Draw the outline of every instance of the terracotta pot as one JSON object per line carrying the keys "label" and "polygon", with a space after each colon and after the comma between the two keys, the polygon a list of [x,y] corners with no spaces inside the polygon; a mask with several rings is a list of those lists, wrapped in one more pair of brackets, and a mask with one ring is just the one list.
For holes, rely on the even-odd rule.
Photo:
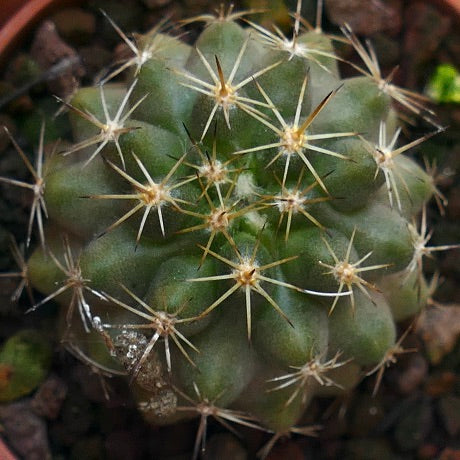
{"label": "terracotta pot", "polygon": [[4,62],[8,55],[20,42],[26,35],[30,31],[31,27],[46,15],[51,13],[54,9],[81,4],[85,0],[3,0],[1,5],[0,12],[0,63]]}
{"label": "terracotta pot", "polygon": [[6,445],[2,439],[0,437],[0,458],[3,460],[18,460],[17,458],[10,450]]}

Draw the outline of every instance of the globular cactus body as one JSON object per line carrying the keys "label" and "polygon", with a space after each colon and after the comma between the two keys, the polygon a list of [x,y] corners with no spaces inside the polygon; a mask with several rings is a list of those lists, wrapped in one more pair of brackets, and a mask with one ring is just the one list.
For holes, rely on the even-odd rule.
{"label": "globular cactus body", "polygon": [[[392,102],[399,89],[393,86],[389,92],[373,73],[341,80],[331,38],[317,30],[300,31],[297,19],[292,41],[252,23],[244,29],[229,17],[205,17],[207,24],[193,47],[157,30],[130,43],[136,55],[121,67],[130,73],[128,85],[106,83],[99,88],[81,89],[68,104],[75,144],[47,161],[44,195],[49,220],[45,249],[38,248],[28,262],[33,286],[63,305],[63,336],[105,366],[125,370],[144,416],[155,423],[167,424],[197,414],[254,426],[256,420],[273,432],[289,432],[315,395],[332,394],[352,388],[365,370],[381,363],[397,341],[395,322],[411,316],[422,308],[428,291],[421,272],[411,223],[435,190],[429,176],[404,152],[427,138],[399,147],[397,121]],[[344,31],[363,57],[365,50],[348,29]],[[418,109],[407,95],[409,108]]]}

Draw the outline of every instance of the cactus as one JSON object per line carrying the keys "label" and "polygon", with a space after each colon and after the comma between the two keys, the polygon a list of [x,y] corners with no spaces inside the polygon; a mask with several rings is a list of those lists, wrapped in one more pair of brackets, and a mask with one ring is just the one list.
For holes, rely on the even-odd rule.
{"label": "cactus", "polygon": [[[164,23],[132,41],[109,19],[134,56],[114,68],[98,87],[80,89],[70,101],[61,101],[68,110],[74,138],[71,145],[60,144],[60,153],[43,158],[43,130],[37,170],[26,162],[37,184],[10,183],[31,188],[35,194],[30,226],[37,219],[41,244],[28,259],[28,275],[33,286],[45,295],[30,311],[54,299],[63,307],[60,324],[63,338],[93,365],[127,375],[140,410],[151,423],[170,424],[197,414],[202,417],[194,455],[197,457],[209,415],[228,427],[230,422],[265,429],[274,433],[303,432],[311,435],[315,430],[296,426],[309,402],[317,395],[331,395],[352,389],[364,375],[377,372],[381,381],[383,368],[403,351],[395,323],[420,312],[429,296],[422,265],[423,256],[455,246],[429,248],[424,207],[432,195],[440,196],[430,176],[405,153],[441,130],[421,97],[382,78],[372,47],[365,48],[347,26],[342,31],[365,63],[362,75],[341,80],[332,38],[318,28],[310,28],[297,12],[291,39],[275,28],[273,32],[247,19],[244,27],[237,23],[244,14],[221,9],[215,14],[194,18],[206,24],[193,47],[164,32]],[[394,102],[435,125],[430,133],[402,146]],[[128,74],[127,84],[111,82],[123,72]],[[416,218],[423,214],[420,230]]]}

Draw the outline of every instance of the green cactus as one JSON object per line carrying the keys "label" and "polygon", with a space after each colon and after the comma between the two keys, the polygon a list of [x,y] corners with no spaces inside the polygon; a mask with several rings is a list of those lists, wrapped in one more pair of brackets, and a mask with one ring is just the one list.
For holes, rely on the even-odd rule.
{"label": "green cactus", "polygon": [[[342,31],[367,66],[360,76],[341,80],[332,38],[317,29],[303,29],[297,15],[291,39],[249,21],[245,28],[236,23],[243,14],[220,10],[217,16],[204,15],[205,26],[194,47],[162,32],[162,25],[132,41],[112,22],[134,56],[110,73],[99,87],[81,89],[67,106],[75,144],[44,160],[41,144],[37,173],[32,218],[36,215],[42,243],[27,261],[31,284],[46,296],[31,311],[53,299],[62,305],[62,336],[94,363],[118,373],[127,373],[140,409],[152,423],[167,424],[198,414],[202,418],[195,453],[196,457],[208,415],[225,424],[234,422],[275,432],[303,432],[296,424],[313,396],[350,390],[369,370],[380,372],[402,350],[394,323],[423,309],[428,292],[422,272],[422,256],[451,246],[429,248],[424,211],[420,231],[415,220],[436,189],[429,175],[404,153],[440,130],[436,130],[406,145],[398,146],[399,132],[393,100],[434,124],[434,117],[419,97],[382,78],[372,49],[366,49],[346,26]],[[124,70],[128,73],[127,84],[108,82]]]}

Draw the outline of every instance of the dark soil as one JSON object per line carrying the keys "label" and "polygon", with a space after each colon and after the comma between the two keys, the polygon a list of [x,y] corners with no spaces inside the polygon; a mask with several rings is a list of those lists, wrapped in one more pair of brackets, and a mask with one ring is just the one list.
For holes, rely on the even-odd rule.
{"label": "dark soil", "polygon": [[[458,251],[442,252],[425,266],[429,277],[439,270],[440,282],[429,309],[417,322],[416,332],[410,334],[404,344],[406,348],[416,347],[419,351],[405,355],[386,372],[377,397],[371,397],[375,378],[368,378],[351,394],[336,400],[315,400],[305,417],[304,424],[318,423],[323,427],[317,438],[295,436],[277,441],[268,459],[394,459],[445,460],[460,459],[460,342],[460,268]],[[48,459],[187,459],[191,456],[197,425],[194,421],[166,428],[148,426],[136,411],[130,399],[128,386],[121,378],[105,376],[65,351],[55,334],[55,310],[50,304],[30,315],[24,315],[31,302],[24,293],[17,304],[9,300],[18,284],[18,277],[0,277],[0,343],[24,328],[38,329],[55,348],[49,378],[28,397],[0,406],[0,436],[19,459]],[[110,64],[128,52],[98,8],[103,9],[125,31],[146,31],[167,14],[174,20],[208,11],[211,0],[93,0],[84,8],[62,10],[40,24],[22,49],[12,56],[0,75],[0,125],[5,125],[32,160],[43,116],[47,119],[47,142],[69,135],[65,117],[53,117],[59,105],[50,95],[68,98],[77,87],[92,84],[110,69]],[[355,31],[372,39],[386,75],[399,63],[395,79],[402,86],[422,92],[438,63],[451,63],[460,68],[460,20],[424,1],[380,0],[328,0],[322,28],[332,32],[339,30],[332,22],[351,21]],[[434,107],[447,131],[430,139],[418,149],[417,158],[437,163],[437,186],[449,200],[442,217],[433,199],[428,212],[433,246],[460,241],[460,103]],[[9,250],[9,232],[20,242],[25,242],[30,200],[26,190],[1,184],[0,202],[0,271],[18,272]],[[205,459],[252,459],[260,447],[270,439],[269,435],[244,429],[240,440],[211,423]],[[28,181],[28,173],[5,134],[0,131],[0,176]],[[405,124],[405,140],[413,140],[430,128],[422,120],[413,120],[413,124]],[[184,39],[193,42],[200,24],[187,27]],[[280,2],[247,1],[253,6]],[[315,7],[304,1],[306,16]],[[348,59],[352,59],[351,51],[344,47],[341,51]],[[333,3],[335,7],[334,14],[327,14]],[[353,69],[344,66],[344,72],[350,74]]]}

